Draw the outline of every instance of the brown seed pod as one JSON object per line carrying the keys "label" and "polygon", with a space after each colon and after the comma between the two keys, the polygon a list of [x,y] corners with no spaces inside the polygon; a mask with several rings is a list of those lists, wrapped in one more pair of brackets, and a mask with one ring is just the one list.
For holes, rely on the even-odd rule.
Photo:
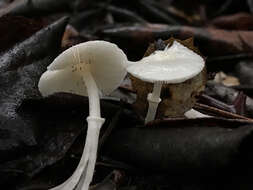
{"label": "brown seed pod", "polygon": [[[163,84],[160,98],[162,99],[158,106],[156,118],[171,117],[180,117],[184,116],[184,113],[192,108],[196,101],[196,97],[200,92],[204,90],[207,79],[206,76],[206,66],[205,68],[196,76],[181,83],[175,84]],[[148,82],[145,82],[131,75],[130,76],[133,88],[137,93],[137,97],[136,101],[133,105],[136,111],[144,117],[147,113],[148,107],[147,95],[152,92],[153,84]],[[180,40],[173,38],[168,39],[163,42],[170,47],[175,40],[193,51],[201,56],[200,52],[196,46],[195,48],[193,41],[193,37],[185,40]],[[144,57],[148,56],[153,53],[156,49],[154,44],[151,44],[144,55]]]}

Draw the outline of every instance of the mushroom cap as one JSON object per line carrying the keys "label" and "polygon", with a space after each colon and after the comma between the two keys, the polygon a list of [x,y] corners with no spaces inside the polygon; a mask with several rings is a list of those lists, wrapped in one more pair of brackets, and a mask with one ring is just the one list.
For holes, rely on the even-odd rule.
{"label": "mushroom cap", "polygon": [[[47,70],[41,77],[38,85],[39,89],[43,96],[47,96],[54,93],[61,92],[66,92],[80,95],[87,96],[87,92],[85,84],[81,75],[85,75],[85,72],[91,72],[92,76],[96,83],[99,90],[104,94],[108,94],[118,87],[124,78],[126,74],[126,70],[127,58],[123,51],[116,45],[112,43],[104,41],[89,41],[77,45],[70,48],[63,52],[48,66]],[[80,59],[80,64],[77,57],[77,56],[78,52]]]}
{"label": "mushroom cap", "polygon": [[168,83],[173,84],[180,83],[192,78],[201,72],[205,66],[203,58],[191,50],[176,41],[174,41],[171,47],[166,47],[166,49],[162,51],[158,50],[153,53],[149,56],[145,57],[137,63],[134,63],[127,67],[127,71],[133,76],[142,80],[146,82],[157,83]]}

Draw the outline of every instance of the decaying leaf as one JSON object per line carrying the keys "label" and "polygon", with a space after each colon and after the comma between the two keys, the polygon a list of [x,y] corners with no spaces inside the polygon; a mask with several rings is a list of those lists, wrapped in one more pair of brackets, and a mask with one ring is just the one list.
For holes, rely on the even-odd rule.
{"label": "decaying leaf", "polygon": [[62,41],[62,45],[61,46],[65,49],[66,49],[74,45],[75,45],[73,41],[73,38],[78,37],[79,33],[77,31],[73,26],[69,25],[68,24],[64,33]]}
{"label": "decaying leaf", "polygon": [[7,13],[13,15],[31,16],[40,15],[58,10],[67,10],[74,7],[73,6],[73,5],[75,1],[61,0],[57,1],[45,0],[18,0],[20,1],[15,1],[12,3],[7,7],[6,6],[6,10],[2,10],[0,11],[0,15],[7,14]]}
{"label": "decaying leaf", "polygon": [[27,119],[25,115],[21,115],[16,111],[24,98],[40,96],[37,87],[37,83],[40,76],[45,70],[47,66],[55,57],[59,49],[62,35],[65,29],[67,19],[64,18],[41,30],[26,40],[10,49],[10,50],[0,55],[0,84],[1,88],[0,95],[0,129],[1,133],[0,144],[0,153],[1,151],[0,163],[5,162],[3,161],[14,159],[21,155],[25,154],[31,148],[37,145],[37,130],[32,121]]}
{"label": "decaying leaf", "polygon": [[[31,97],[22,101],[22,103],[19,107],[18,112],[21,116],[25,117],[32,127],[36,128],[37,134],[36,139],[38,144],[28,151],[27,151],[21,156],[0,164],[0,175],[1,179],[0,183],[5,185],[10,184],[15,180],[15,185],[27,186],[31,183],[30,179],[35,176],[47,167],[51,166],[49,170],[46,174],[47,178],[44,183],[44,186],[51,187],[61,183],[67,179],[74,171],[78,163],[78,158],[75,163],[56,164],[62,159],[66,160],[70,159],[74,151],[66,156],[66,154],[78,136],[82,133],[82,138],[86,137],[85,132],[87,127],[85,118],[88,116],[89,111],[88,100],[89,98],[66,93],[58,93],[45,98],[39,97],[35,98]],[[108,120],[103,127],[103,129],[107,127],[107,123],[120,108],[120,105],[118,101],[111,102],[102,100],[101,105],[102,116]],[[132,111],[128,109],[123,109],[118,119],[126,126],[136,125],[138,123],[138,119]],[[81,142],[77,141],[80,152],[76,155],[82,155],[84,139]],[[53,169],[55,164],[58,170]]]}
{"label": "decaying leaf", "polygon": [[[233,103],[237,96],[239,92],[236,90],[232,88],[217,83],[213,81],[208,81],[206,86],[205,93],[206,94],[210,96],[218,99],[226,103],[231,104]],[[247,97],[246,100],[246,106],[245,111],[246,109],[246,113],[249,117],[253,117],[253,99],[249,97]]]}
{"label": "decaying leaf", "polygon": [[252,30],[253,28],[253,17],[251,14],[245,13],[237,13],[237,14],[222,16],[216,18],[212,20],[210,24],[216,26],[214,27],[230,30]]}
{"label": "decaying leaf", "polygon": [[245,171],[246,167],[253,168],[251,148],[253,142],[252,137],[253,131],[252,122],[236,120],[230,120],[214,118],[203,118],[201,119],[172,119],[160,121],[156,121],[146,127],[135,127],[115,130],[113,134],[108,138],[106,145],[106,150],[104,154],[116,160],[122,161],[126,163],[148,171],[162,171],[168,174],[188,176],[189,175],[199,176],[218,175],[219,172],[224,173],[241,169]]}
{"label": "decaying leaf", "polygon": [[4,51],[13,46],[14,44],[19,42],[29,37],[43,27],[44,25],[43,23],[39,21],[35,21],[34,19],[30,19],[23,17],[19,16],[15,16],[8,15],[0,17],[0,44],[1,44],[0,48],[0,52]]}
{"label": "decaying leaf", "polygon": [[236,66],[236,73],[239,79],[241,84],[248,85],[250,86],[253,85],[253,68],[252,61],[250,60],[247,60],[239,62]]}
{"label": "decaying leaf", "polygon": [[[226,30],[204,27],[178,26],[174,25],[156,24],[137,24],[133,25],[126,25],[114,26],[110,28],[103,29],[98,32],[101,37],[108,37],[113,40],[118,41],[124,42],[124,46],[129,49],[133,49],[133,44],[138,47],[145,47],[152,42],[158,38],[167,39],[173,36],[179,39],[186,39],[191,37],[195,37],[194,38],[202,52],[206,56],[216,56],[229,55],[241,53],[247,53],[252,52],[253,43],[252,45],[253,31],[237,30]],[[135,52],[142,53],[136,47]],[[130,47],[129,41],[133,42]]]}

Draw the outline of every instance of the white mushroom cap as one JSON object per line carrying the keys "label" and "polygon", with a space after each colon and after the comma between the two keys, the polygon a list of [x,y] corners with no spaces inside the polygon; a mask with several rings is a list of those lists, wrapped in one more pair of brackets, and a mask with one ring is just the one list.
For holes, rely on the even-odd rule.
{"label": "white mushroom cap", "polygon": [[[80,95],[87,96],[86,86],[85,85],[82,77],[88,69],[94,79],[99,90],[104,94],[108,94],[112,92],[121,83],[124,78],[126,74],[125,68],[127,63],[127,58],[123,51],[116,45],[112,43],[104,41],[90,41],[83,43],[79,44],[68,49],[59,55],[48,67],[46,72],[42,75],[38,85],[39,89],[43,96],[47,96],[54,93],[59,92],[67,92]],[[80,60],[81,64],[74,58],[77,57],[77,52],[79,52]],[[73,55],[75,51],[76,55]]]}
{"label": "white mushroom cap", "polygon": [[204,62],[203,58],[191,50],[176,41],[175,40],[171,47],[166,47],[166,49],[162,51],[156,51],[149,56],[143,58],[142,60],[127,67],[127,71],[135,77],[147,82],[155,83],[180,83],[192,78],[198,74],[203,70],[204,66]]}

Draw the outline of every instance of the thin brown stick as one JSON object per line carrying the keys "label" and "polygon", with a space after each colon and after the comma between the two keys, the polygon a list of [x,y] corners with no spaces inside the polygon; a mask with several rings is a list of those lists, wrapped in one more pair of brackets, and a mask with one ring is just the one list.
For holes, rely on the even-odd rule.
{"label": "thin brown stick", "polygon": [[198,103],[197,103],[194,105],[194,109],[205,112],[207,114],[219,116],[226,117],[224,118],[240,119],[251,121],[253,122],[253,119],[245,117],[245,116],[240,115],[226,111],[213,107],[206,105]]}

